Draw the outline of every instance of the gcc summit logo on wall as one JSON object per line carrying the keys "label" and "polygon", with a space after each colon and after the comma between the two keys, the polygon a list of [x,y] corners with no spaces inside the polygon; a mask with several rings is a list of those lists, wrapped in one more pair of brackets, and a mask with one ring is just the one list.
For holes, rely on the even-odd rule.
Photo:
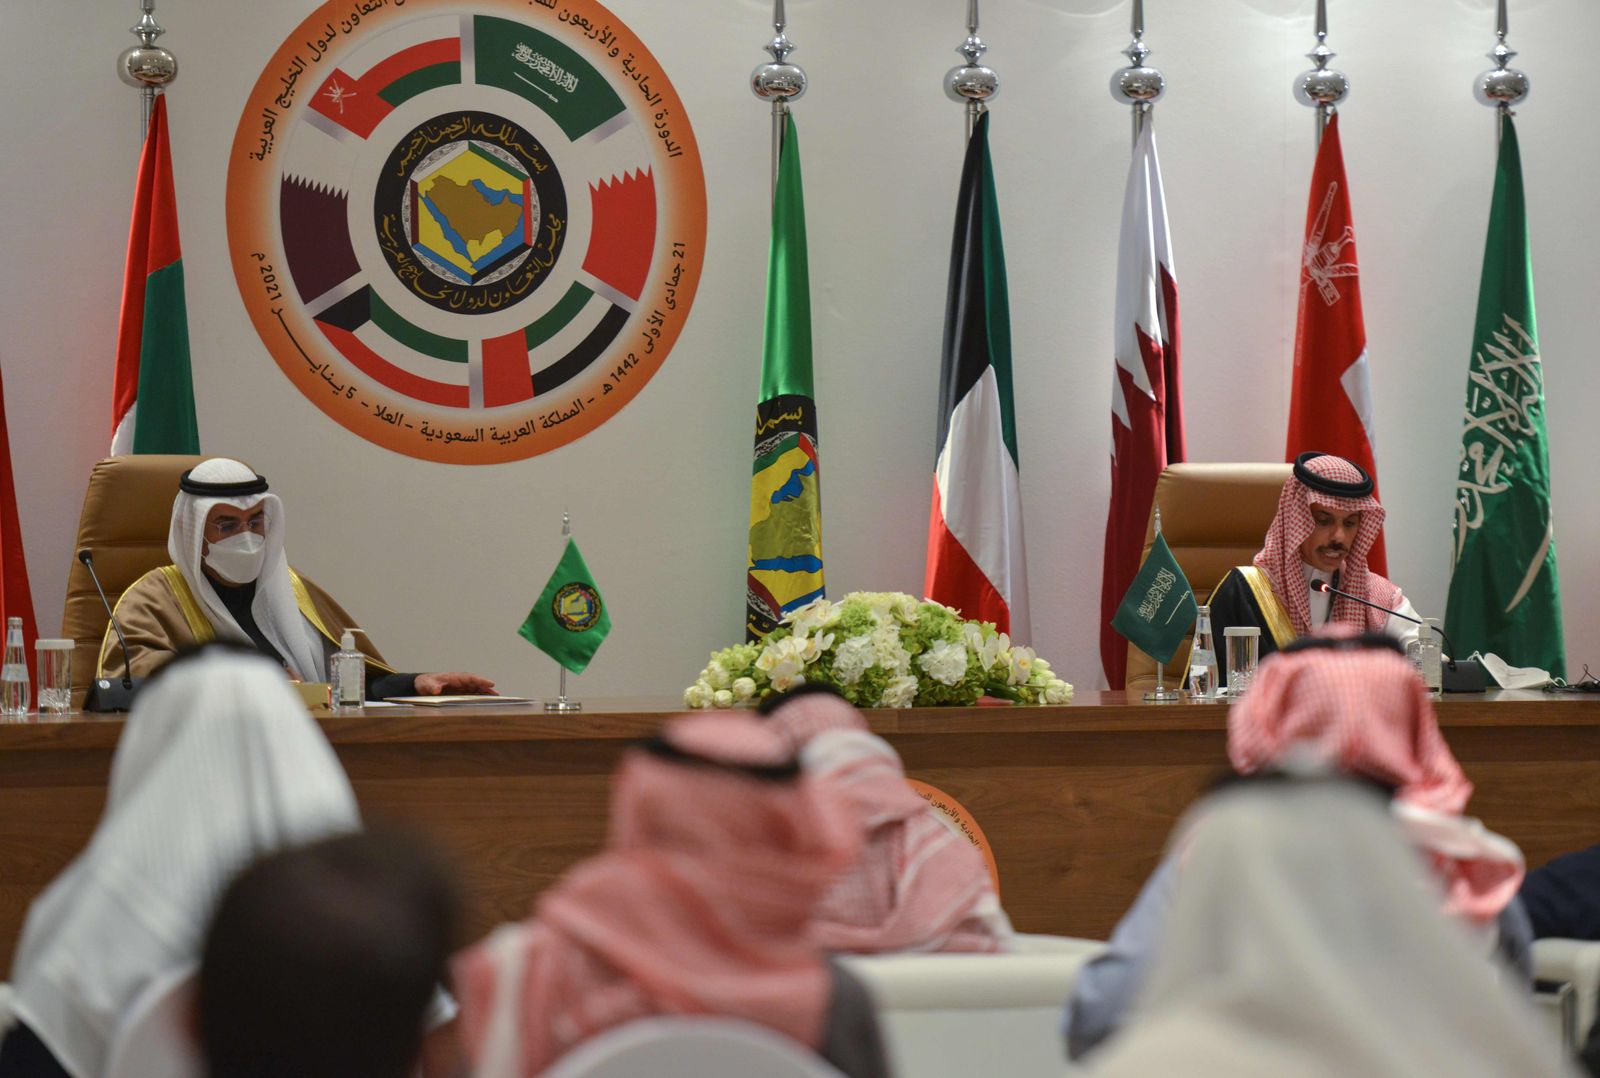
{"label": "gcc summit logo on wall", "polygon": [[255,327],[278,365],[308,399],[359,436],[406,455],[449,463],[480,464],[528,458],[576,439],[613,416],[660,367],[686,320],[702,272],[706,193],[696,143],[681,102],[658,63],[628,28],[592,0],[336,0],[317,9],[277,50],[253,89],[234,139],[228,179],[228,227],[234,273]]}

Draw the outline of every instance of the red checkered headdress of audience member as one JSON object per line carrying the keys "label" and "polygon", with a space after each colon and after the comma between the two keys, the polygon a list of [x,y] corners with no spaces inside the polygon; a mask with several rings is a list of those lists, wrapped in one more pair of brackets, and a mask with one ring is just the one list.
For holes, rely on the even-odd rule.
{"label": "red checkered headdress of audience member", "polygon": [[[1401,590],[1368,568],[1367,557],[1380,532],[1386,512],[1372,495],[1373,481],[1357,464],[1330,454],[1304,453],[1295,461],[1294,474],[1282,489],[1277,511],[1262,549],[1254,557],[1253,564],[1269,577],[1275,592],[1288,613],[1296,633],[1303,636],[1312,630],[1304,563],[1299,549],[1316,528],[1312,506],[1320,506],[1340,516],[1354,512],[1362,514],[1357,534],[1339,572],[1335,587],[1388,608],[1397,605]],[[1334,597],[1328,623],[1346,625],[1356,630],[1383,628],[1388,616],[1382,612]]]}
{"label": "red checkered headdress of audience member", "polygon": [[[1459,821],[1473,789],[1439,730],[1432,700],[1412,665],[1390,646],[1365,647],[1351,640],[1285,651],[1264,660],[1249,693],[1228,711],[1228,755],[1233,768],[1243,775],[1270,769],[1298,756],[1308,756],[1343,773],[1372,779],[1394,788],[1396,801],[1417,811],[1397,811],[1414,841],[1425,848],[1446,891],[1446,908],[1479,921],[1492,919],[1511,900],[1523,875],[1522,855],[1508,841],[1486,832],[1477,821]],[[1412,819],[1444,823],[1425,836],[1410,824]]]}

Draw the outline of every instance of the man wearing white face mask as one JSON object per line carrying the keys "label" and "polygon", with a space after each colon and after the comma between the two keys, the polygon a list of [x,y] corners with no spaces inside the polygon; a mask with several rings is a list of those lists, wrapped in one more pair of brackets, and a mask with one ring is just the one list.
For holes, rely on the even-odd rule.
{"label": "man wearing white face mask", "polygon": [[[133,676],[146,677],[180,651],[218,638],[250,645],[282,664],[295,679],[317,682],[329,681],[329,660],[345,631],[354,629],[357,646],[368,656],[368,697],[494,692],[492,681],[466,672],[400,674],[389,667],[351,617],[329,595],[289,567],[284,550],[284,511],[280,498],[269,492],[266,480],[240,461],[212,457],[183,475],[173,511],[167,547],[173,563],[145,574],[122,595],[114,608],[127,640]],[[100,676],[119,677],[123,672],[123,655],[109,626],[100,651]]]}

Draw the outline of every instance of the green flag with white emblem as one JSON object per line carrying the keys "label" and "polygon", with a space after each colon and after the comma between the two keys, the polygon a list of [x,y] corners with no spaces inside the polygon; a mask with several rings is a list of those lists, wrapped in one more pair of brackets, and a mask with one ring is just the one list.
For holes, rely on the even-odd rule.
{"label": "green flag with white emblem", "polygon": [[1111,622],[1112,627],[1136,647],[1162,664],[1169,662],[1185,639],[1197,611],[1192,589],[1163,536],[1157,531],[1153,545],[1125,595]]}
{"label": "green flag with white emblem", "polygon": [[1533,666],[1564,676],[1564,644],[1553,523],[1542,366],[1537,331],[1522,174],[1515,125],[1509,115],[1502,117],[1502,135],[1483,266],[1466,395],[1464,427],[1457,474],[1453,567],[1444,626],[1459,653],[1494,652],[1513,666]]}
{"label": "green flag with white emblem", "polygon": [[610,618],[594,580],[574,540],[569,538],[563,555],[518,633],[572,673],[582,673],[611,629]]}

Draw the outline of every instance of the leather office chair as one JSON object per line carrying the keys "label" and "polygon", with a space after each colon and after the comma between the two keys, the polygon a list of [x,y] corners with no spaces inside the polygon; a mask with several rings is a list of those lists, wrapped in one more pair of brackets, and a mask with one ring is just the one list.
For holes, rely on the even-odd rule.
{"label": "leather office chair", "polygon": [[93,468],[88,482],[70,568],[62,625],[62,635],[73,638],[72,681],[74,707],[80,707],[97,668],[100,646],[109,620],[87,569],[76,559],[77,550],[92,550],[95,568],[112,604],[144,573],[169,563],[167,543],[172,507],[181,474],[207,458],[187,455],[130,455],[104,459]]}
{"label": "leather office chair", "polygon": [[[1204,603],[1232,566],[1247,564],[1259,550],[1274,517],[1282,488],[1293,472],[1290,464],[1230,463],[1185,463],[1168,466],[1158,478],[1155,501],[1161,507],[1163,535],[1200,602]],[[1155,687],[1155,660],[1130,645],[1128,652],[1126,689],[1141,693]],[[1186,671],[1181,668],[1189,650],[1186,642],[1166,667],[1165,684],[1170,688],[1180,686]],[[1153,510],[1144,548],[1146,556],[1154,540],[1154,515]],[[1221,639],[1217,641],[1219,665],[1223,660]]]}

